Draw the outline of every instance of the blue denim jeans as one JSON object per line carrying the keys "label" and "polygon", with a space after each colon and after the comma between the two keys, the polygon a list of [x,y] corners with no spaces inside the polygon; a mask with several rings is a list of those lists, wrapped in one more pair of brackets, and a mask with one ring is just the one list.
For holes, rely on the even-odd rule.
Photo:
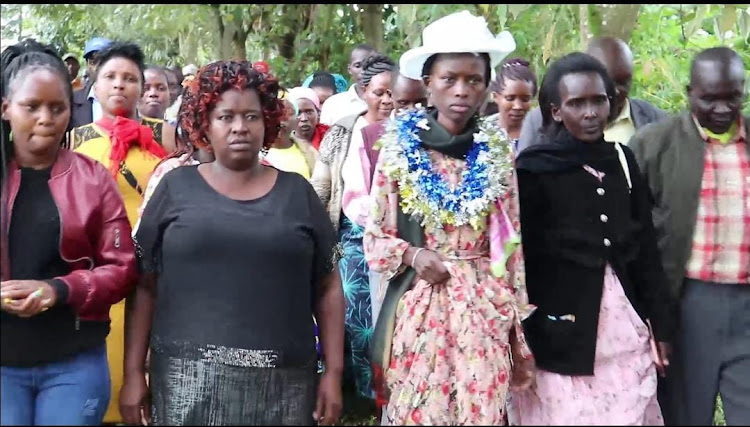
{"label": "blue denim jeans", "polygon": [[32,367],[24,368],[4,366],[0,367],[1,390],[0,395],[0,425],[101,425],[110,399],[110,377],[107,360],[106,345],[102,345],[58,362]]}

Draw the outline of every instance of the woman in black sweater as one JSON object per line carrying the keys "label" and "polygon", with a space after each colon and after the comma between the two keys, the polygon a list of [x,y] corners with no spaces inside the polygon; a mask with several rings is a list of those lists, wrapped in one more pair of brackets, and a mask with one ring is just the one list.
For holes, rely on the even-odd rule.
{"label": "woman in black sweater", "polygon": [[552,142],[526,149],[517,160],[521,207],[522,237],[526,263],[529,301],[539,309],[523,324],[539,370],[535,388],[512,397],[511,412],[520,424],[591,424],[647,425],[664,424],[656,397],[658,369],[666,365],[673,326],[672,301],[667,293],[652,221],[650,195],[629,148],[604,141],[603,131],[611,114],[616,89],[604,66],[591,56],[573,52],[554,63],[543,80],[539,97],[544,129]]}

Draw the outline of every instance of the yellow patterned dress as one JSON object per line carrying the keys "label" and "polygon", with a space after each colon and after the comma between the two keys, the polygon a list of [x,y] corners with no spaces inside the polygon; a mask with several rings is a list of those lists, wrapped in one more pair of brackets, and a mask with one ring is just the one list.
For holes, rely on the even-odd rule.
{"label": "yellow patterned dress", "polygon": [[[110,311],[111,327],[110,333],[107,338],[107,350],[111,381],[111,399],[104,419],[104,423],[119,423],[123,421],[119,411],[119,394],[123,381],[124,347],[124,324],[125,300],[112,306]],[[93,123],[73,129],[71,137],[71,147],[77,152],[96,160],[109,169],[110,163],[109,159],[111,148],[110,139],[106,131]],[[138,147],[134,147],[129,151],[124,163],[126,167],[136,179],[141,189],[145,190],[149,179],[154,169],[160,161],[158,157],[143,151]],[[131,227],[135,225],[138,218],[138,210],[143,200],[142,194],[132,186],[122,174],[118,173],[116,180],[123,200]],[[141,123],[152,129],[154,139],[161,144],[163,120],[143,118]]]}

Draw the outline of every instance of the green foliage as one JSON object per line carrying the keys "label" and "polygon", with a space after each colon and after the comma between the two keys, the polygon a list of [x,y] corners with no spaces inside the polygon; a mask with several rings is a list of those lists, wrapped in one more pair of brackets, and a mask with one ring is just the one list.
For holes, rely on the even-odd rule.
{"label": "green foliage", "polygon": [[[731,27],[722,31],[713,24],[721,16],[719,7],[708,8],[700,4],[697,10],[681,16],[679,7],[661,7],[643,11],[639,17],[638,28],[630,43],[635,56],[636,70],[633,83],[633,95],[646,100],[668,111],[675,112],[685,108],[687,101],[686,87],[688,83],[691,60],[701,50],[715,46],[724,45],[734,48],[742,57],[745,64],[750,64],[750,51],[747,44],[747,38],[737,37],[724,38],[724,32],[731,31]],[[701,22],[699,26],[694,22]]]}
{"label": "green foliage", "polygon": [[746,5],[653,5],[497,4],[447,4],[443,5],[385,4],[382,9],[382,42],[377,38],[378,30],[364,24],[364,8],[354,4],[166,5],[162,4],[104,5],[51,4],[22,5],[2,4],[2,44],[17,39],[19,33],[35,36],[58,47],[61,52],[81,53],[85,43],[92,35],[132,40],[142,45],[150,62],[167,65],[192,63],[203,64],[215,59],[243,56],[251,60],[264,59],[287,86],[299,84],[306,76],[319,69],[345,74],[351,46],[368,41],[385,46],[384,50],[395,59],[408,49],[421,43],[421,32],[426,25],[442,16],[465,9],[484,16],[495,33],[507,28],[514,35],[518,48],[512,55],[529,59],[540,78],[551,61],[571,51],[583,50],[589,37],[614,33],[628,41],[635,56],[634,96],[645,99],[670,112],[680,111],[686,104],[686,87],[691,58],[701,49],[718,45],[732,46],[741,56],[750,70],[750,8]]}

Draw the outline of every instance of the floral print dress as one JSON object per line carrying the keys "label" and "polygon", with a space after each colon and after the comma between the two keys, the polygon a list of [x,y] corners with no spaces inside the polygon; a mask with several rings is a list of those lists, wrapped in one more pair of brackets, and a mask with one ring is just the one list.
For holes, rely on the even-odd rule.
{"label": "floral print dress", "polygon": [[[522,252],[519,245],[507,261],[507,272],[504,278],[493,277],[490,267],[490,226],[479,231],[469,226],[434,228],[426,225],[424,248],[446,255],[451,279],[444,285],[432,286],[418,278],[398,303],[390,360],[384,374],[390,397],[383,414],[383,425],[497,425],[505,423],[506,398],[511,374],[510,346],[514,346],[524,358],[531,358],[519,322],[530,313],[525,287]],[[376,171],[372,192],[373,211],[365,233],[365,255],[371,269],[381,273],[380,298],[384,295],[388,280],[403,269],[402,256],[410,244],[397,236],[398,184],[390,180],[379,166]],[[459,182],[465,162],[430,150],[433,166],[454,186]],[[515,179],[511,172],[509,179],[513,184],[501,203],[516,230],[520,229]]]}

